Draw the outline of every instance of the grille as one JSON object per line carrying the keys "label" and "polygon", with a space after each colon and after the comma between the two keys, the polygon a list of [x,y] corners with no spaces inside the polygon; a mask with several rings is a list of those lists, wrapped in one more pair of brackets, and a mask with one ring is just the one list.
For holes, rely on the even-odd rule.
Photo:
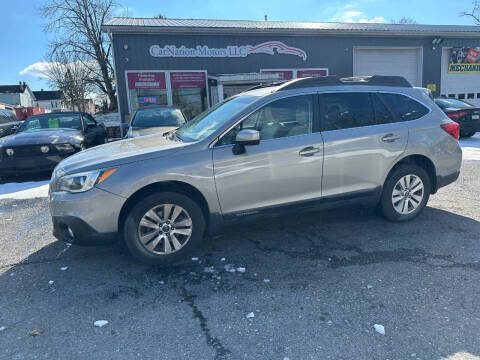
{"label": "grille", "polygon": [[[5,157],[22,157],[37,156],[41,155],[45,156],[50,155],[57,154],[58,152],[54,146],[46,144],[41,144],[39,145],[12,146],[4,148],[3,153]],[[44,154],[41,150],[41,146],[49,146],[49,152]],[[14,149],[14,156],[9,156],[5,153],[7,149]]]}

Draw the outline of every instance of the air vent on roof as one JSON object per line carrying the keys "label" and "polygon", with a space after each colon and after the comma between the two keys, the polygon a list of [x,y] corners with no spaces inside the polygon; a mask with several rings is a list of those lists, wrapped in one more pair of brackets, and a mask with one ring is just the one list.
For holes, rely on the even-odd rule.
{"label": "air vent on roof", "polygon": [[363,76],[339,78],[335,76],[317,77],[302,78],[289,81],[279,87],[276,91],[323,86],[353,85],[383,86],[408,87],[413,87],[404,77],[398,76],[388,76],[374,75],[372,76]]}

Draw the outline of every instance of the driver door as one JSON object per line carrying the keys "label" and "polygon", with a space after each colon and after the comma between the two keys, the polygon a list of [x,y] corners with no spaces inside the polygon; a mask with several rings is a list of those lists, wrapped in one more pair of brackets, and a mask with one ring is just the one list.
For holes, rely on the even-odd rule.
{"label": "driver door", "polygon": [[85,135],[87,148],[96,145],[96,141],[98,137],[98,127],[96,121],[90,116],[84,113],[83,118],[84,133]]}
{"label": "driver door", "polygon": [[[255,212],[260,209],[321,197],[321,189],[323,154],[323,143],[317,120],[317,103],[314,99],[316,95],[309,94],[288,97],[268,103],[245,119],[221,138],[213,148],[213,161],[215,181],[223,216],[238,216],[248,212]],[[252,127],[260,132],[260,145],[246,146],[246,152],[235,156],[232,151],[237,131]]]}

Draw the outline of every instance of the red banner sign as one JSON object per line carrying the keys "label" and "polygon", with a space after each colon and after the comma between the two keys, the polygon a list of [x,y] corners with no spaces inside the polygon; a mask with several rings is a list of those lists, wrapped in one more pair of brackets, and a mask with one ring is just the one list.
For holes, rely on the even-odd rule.
{"label": "red banner sign", "polygon": [[171,72],[170,75],[171,85],[172,89],[190,88],[206,88],[206,77],[204,72]]}
{"label": "red banner sign", "polygon": [[136,73],[127,73],[128,85],[128,89],[166,89],[166,80],[165,73],[157,72],[140,72]]}
{"label": "red banner sign", "polygon": [[297,78],[310,77],[316,77],[327,76],[327,70],[323,69],[319,70],[309,69],[305,69],[307,70],[298,70],[297,73]]}

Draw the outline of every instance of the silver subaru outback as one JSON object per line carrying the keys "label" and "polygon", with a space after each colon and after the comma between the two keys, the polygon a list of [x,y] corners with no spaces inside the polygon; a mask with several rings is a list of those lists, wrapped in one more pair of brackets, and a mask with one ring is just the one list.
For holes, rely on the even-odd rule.
{"label": "silver subaru outback", "polygon": [[49,201],[55,235],[58,239],[79,244],[97,244],[121,239],[134,256],[145,262],[164,264],[179,260],[201,244],[205,235],[214,233],[224,226],[238,220],[302,208],[318,208],[355,202],[378,204],[384,216],[391,221],[406,221],[415,218],[426,205],[429,196],[458,178],[462,155],[458,142],[459,126],[448,118],[423,89],[413,87],[402,77],[372,76],[348,78],[327,77],[298,79],[268,87],[259,87],[230,98],[200,114],[174,132],[119,141],[83,151],[64,160],[56,168],[51,178]]}

